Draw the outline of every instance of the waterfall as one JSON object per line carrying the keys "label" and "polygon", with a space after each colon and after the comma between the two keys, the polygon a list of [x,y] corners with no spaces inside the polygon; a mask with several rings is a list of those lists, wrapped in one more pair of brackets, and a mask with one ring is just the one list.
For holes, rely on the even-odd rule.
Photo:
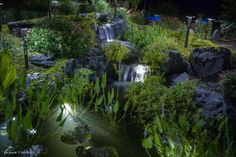
{"label": "waterfall", "polygon": [[108,24],[104,24],[100,26],[98,26],[99,36],[99,37],[102,43],[103,42],[110,42],[114,40],[115,36],[113,28],[111,24],[107,23]]}
{"label": "waterfall", "polygon": [[121,77],[123,82],[143,82],[145,77],[146,76],[148,71],[148,67],[146,65],[138,64],[134,64],[130,65],[121,65],[120,71],[121,69],[121,76],[123,77]]}

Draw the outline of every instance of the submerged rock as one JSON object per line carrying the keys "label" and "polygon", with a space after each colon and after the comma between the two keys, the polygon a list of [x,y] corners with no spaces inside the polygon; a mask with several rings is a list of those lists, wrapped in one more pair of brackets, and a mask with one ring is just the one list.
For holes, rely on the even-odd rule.
{"label": "submerged rock", "polygon": [[95,130],[87,126],[80,126],[76,127],[73,131],[68,131],[64,133],[61,137],[61,141],[67,144],[75,145],[76,144],[84,145],[85,144],[90,140],[91,140],[92,136],[95,132]]}
{"label": "submerged rock", "polygon": [[117,151],[114,147],[110,146],[105,146],[98,148],[92,147],[86,148],[88,149],[81,147],[77,147],[76,149],[76,153],[78,157],[119,157],[119,155]]}
{"label": "submerged rock", "polygon": [[227,105],[225,101],[223,96],[218,93],[214,92],[198,87],[196,87],[195,92],[196,93],[195,98],[195,103],[197,107],[203,108],[203,115],[208,118],[216,118],[220,116],[224,116],[226,115]]}
{"label": "submerged rock", "polygon": [[44,67],[45,68],[49,68],[54,66],[55,64],[55,62],[54,62],[52,57],[47,56],[43,54],[38,54],[40,55],[34,55],[30,56],[30,62],[35,65]]}
{"label": "submerged rock", "polygon": [[190,62],[196,75],[202,78],[208,77],[216,74],[222,71],[223,70],[229,69],[231,65],[231,55],[230,50],[229,50],[225,48],[197,48],[193,50],[190,55]]}

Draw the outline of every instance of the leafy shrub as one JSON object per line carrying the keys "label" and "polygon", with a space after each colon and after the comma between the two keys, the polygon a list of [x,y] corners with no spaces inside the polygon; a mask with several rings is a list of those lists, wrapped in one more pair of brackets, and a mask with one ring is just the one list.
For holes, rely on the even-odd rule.
{"label": "leafy shrub", "polygon": [[164,114],[174,120],[174,119],[178,119],[178,118],[181,113],[186,113],[184,114],[186,118],[190,119],[194,118],[194,115],[191,113],[197,113],[196,110],[196,108],[193,101],[195,85],[191,82],[189,81],[187,82],[181,83],[171,87],[164,93],[160,99],[159,104],[159,105],[163,107]]}
{"label": "leafy shrub", "polygon": [[160,70],[161,66],[165,63],[168,57],[168,51],[171,50],[178,50],[178,46],[175,41],[170,38],[159,38],[153,43],[148,45],[144,48],[142,54],[143,52],[143,60],[146,64],[150,65],[153,70],[155,71]]}
{"label": "leafy shrub", "polygon": [[174,121],[178,117],[180,113],[186,113],[186,118],[193,118],[192,112],[196,113],[195,107],[193,102],[194,86],[191,82],[187,82],[180,84],[178,84],[172,87],[168,88],[163,85],[163,79],[157,76],[153,76],[142,83],[135,83],[130,86],[127,90],[127,98],[130,103],[133,107],[133,110],[139,119],[138,121],[143,122],[147,122],[154,119],[153,118],[157,115],[163,114],[170,118]]}
{"label": "leafy shrub", "polygon": [[[165,117],[157,116],[153,122],[145,127],[148,133],[145,137],[143,141],[143,146],[149,154],[149,156],[172,157],[181,157],[186,156],[190,157],[190,156],[194,157],[225,156],[235,156],[232,154],[230,155],[225,148],[226,144],[222,147],[221,139],[225,134],[224,129],[227,125],[227,118],[226,118],[219,122],[215,124],[211,123],[207,123],[201,118],[196,119],[192,125],[190,120],[185,117],[184,113],[181,113],[181,116],[175,122],[170,119]],[[213,131],[212,127],[217,127],[216,132]],[[211,126],[208,129],[207,126]]]}
{"label": "leafy shrub", "polygon": [[2,51],[9,50],[11,55],[11,61],[16,64],[19,65],[23,65],[23,55],[22,51],[23,53],[22,41],[18,38],[14,36],[7,32],[3,32],[1,33],[0,34],[0,51]]}
{"label": "leafy shrub", "polygon": [[231,100],[231,102],[236,102],[236,76],[235,74],[233,75],[234,74],[227,76],[223,83],[223,87],[222,90],[224,94],[227,98]]}
{"label": "leafy shrub", "polygon": [[[56,56],[62,57],[76,57],[87,53],[90,47],[93,46],[94,34],[93,30],[91,29],[91,25],[95,22],[93,17],[91,15],[87,18],[77,18],[69,16],[63,17],[65,16],[60,16],[51,20],[46,19],[42,19],[32,20],[29,22],[37,26],[39,28],[34,28],[40,30],[44,30],[45,34],[47,34],[47,32],[51,32],[48,35],[50,36],[48,40],[53,40],[55,49],[49,45],[50,46],[47,52],[51,53]],[[30,47],[34,48],[34,42],[30,42],[29,45]],[[45,49],[43,49],[37,48],[40,50],[39,52],[45,53]],[[33,36],[31,31],[29,35],[28,40],[31,41],[30,37]],[[40,40],[43,42],[40,37],[38,39],[36,34],[35,34],[36,38],[34,41]],[[60,47],[58,51],[58,46]],[[36,33],[41,33],[39,32],[35,31],[37,32]]]}
{"label": "leafy shrub", "polygon": [[57,8],[57,9],[60,15],[61,14],[68,15],[76,13],[75,12],[76,8],[76,4],[69,0],[61,0],[59,3],[58,7]]}
{"label": "leafy shrub", "polygon": [[162,77],[152,76],[152,77],[145,80],[144,83],[134,83],[130,86],[128,87],[126,97],[132,107],[132,109],[134,113],[138,119],[136,120],[139,122],[147,122],[152,121],[155,116],[159,113],[161,113],[161,108],[158,104],[162,95],[164,94],[167,89],[165,86],[163,86],[164,81]]}
{"label": "leafy shrub", "polygon": [[110,61],[119,62],[120,62],[127,58],[129,50],[129,49],[124,46],[119,42],[117,41],[113,41],[115,42],[107,43],[105,44],[103,48],[103,50],[105,54],[105,55]]}
{"label": "leafy shrub", "polygon": [[95,4],[95,8],[96,12],[103,13],[108,13],[112,10],[111,9],[108,3],[104,0],[99,0],[95,1],[95,2],[94,6]]}
{"label": "leafy shrub", "polygon": [[46,29],[37,28],[33,28],[27,37],[27,42],[29,50],[32,51],[40,52],[48,55],[57,56],[62,56],[63,54],[63,37],[57,32]]}

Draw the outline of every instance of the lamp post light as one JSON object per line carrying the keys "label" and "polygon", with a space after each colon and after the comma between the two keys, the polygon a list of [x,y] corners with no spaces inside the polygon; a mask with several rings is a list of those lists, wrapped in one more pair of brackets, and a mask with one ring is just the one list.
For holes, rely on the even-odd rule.
{"label": "lamp post light", "polygon": [[0,33],[2,30],[3,18],[2,11],[3,3],[0,3]]}
{"label": "lamp post light", "polygon": [[185,47],[186,49],[188,46],[189,32],[190,32],[191,24],[194,17],[195,16],[186,16],[187,20],[187,30],[186,34]]}

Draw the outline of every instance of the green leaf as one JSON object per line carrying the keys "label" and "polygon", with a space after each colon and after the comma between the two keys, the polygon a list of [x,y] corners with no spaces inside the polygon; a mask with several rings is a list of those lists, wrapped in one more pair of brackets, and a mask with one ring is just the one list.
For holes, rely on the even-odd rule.
{"label": "green leaf", "polygon": [[129,102],[127,100],[124,107],[124,111],[126,112],[128,110],[129,106]]}
{"label": "green leaf", "polygon": [[9,67],[8,67],[6,76],[3,82],[3,88],[6,89],[11,85],[13,84],[16,78],[16,70],[14,66],[12,65]]}
{"label": "green leaf", "polygon": [[104,97],[102,96],[98,99],[96,99],[95,106],[95,112],[98,112],[98,106],[100,106],[102,102]]}
{"label": "green leaf", "polygon": [[106,88],[107,82],[107,77],[106,73],[107,72],[103,73],[102,78],[101,86],[104,90]]}
{"label": "green leaf", "polygon": [[220,133],[225,126],[228,120],[228,117],[225,117],[227,118],[223,118],[225,119],[221,121],[218,127],[218,130]]}
{"label": "green leaf", "polygon": [[17,139],[18,122],[16,118],[14,121],[13,119],[10,127],[10,137],[15,143]]}
{"label": "green leaf", "polygon": [[119,109],[119,103],[120,102],[116,101],[114,107],[114,113],[117,113]]}
{"label": "green leaf", "polygon": [[100,92],[99,78],[97,78],[96,81],[94,88],[96,94],[99,94]]}
{"label": "green leaf", "polygon": [[59,122],[63,119],[62,118],[64,110],[65,109],[61,108],[61,112],[56,121]]}
{"label": "green leaf", "polygon": [[155,121],[155,125],[156,125],[158,130],[159,130],[160,133],[163,133],[163,130],[160,118],[157,116]]}
{"label": "green leaf", "polygon": [[146,149],[151,149],[153,146],[152,140],[152,136],[149,136],[149,137],[143,140],[142,142],[142,146]]}
{"label": "green leaf", "polygon": [[23,127],[26,131],[27,130],[30,129],[28,130],[32,129],[32,120],[30,111],[29,110],[24,118],[23,123]]}

